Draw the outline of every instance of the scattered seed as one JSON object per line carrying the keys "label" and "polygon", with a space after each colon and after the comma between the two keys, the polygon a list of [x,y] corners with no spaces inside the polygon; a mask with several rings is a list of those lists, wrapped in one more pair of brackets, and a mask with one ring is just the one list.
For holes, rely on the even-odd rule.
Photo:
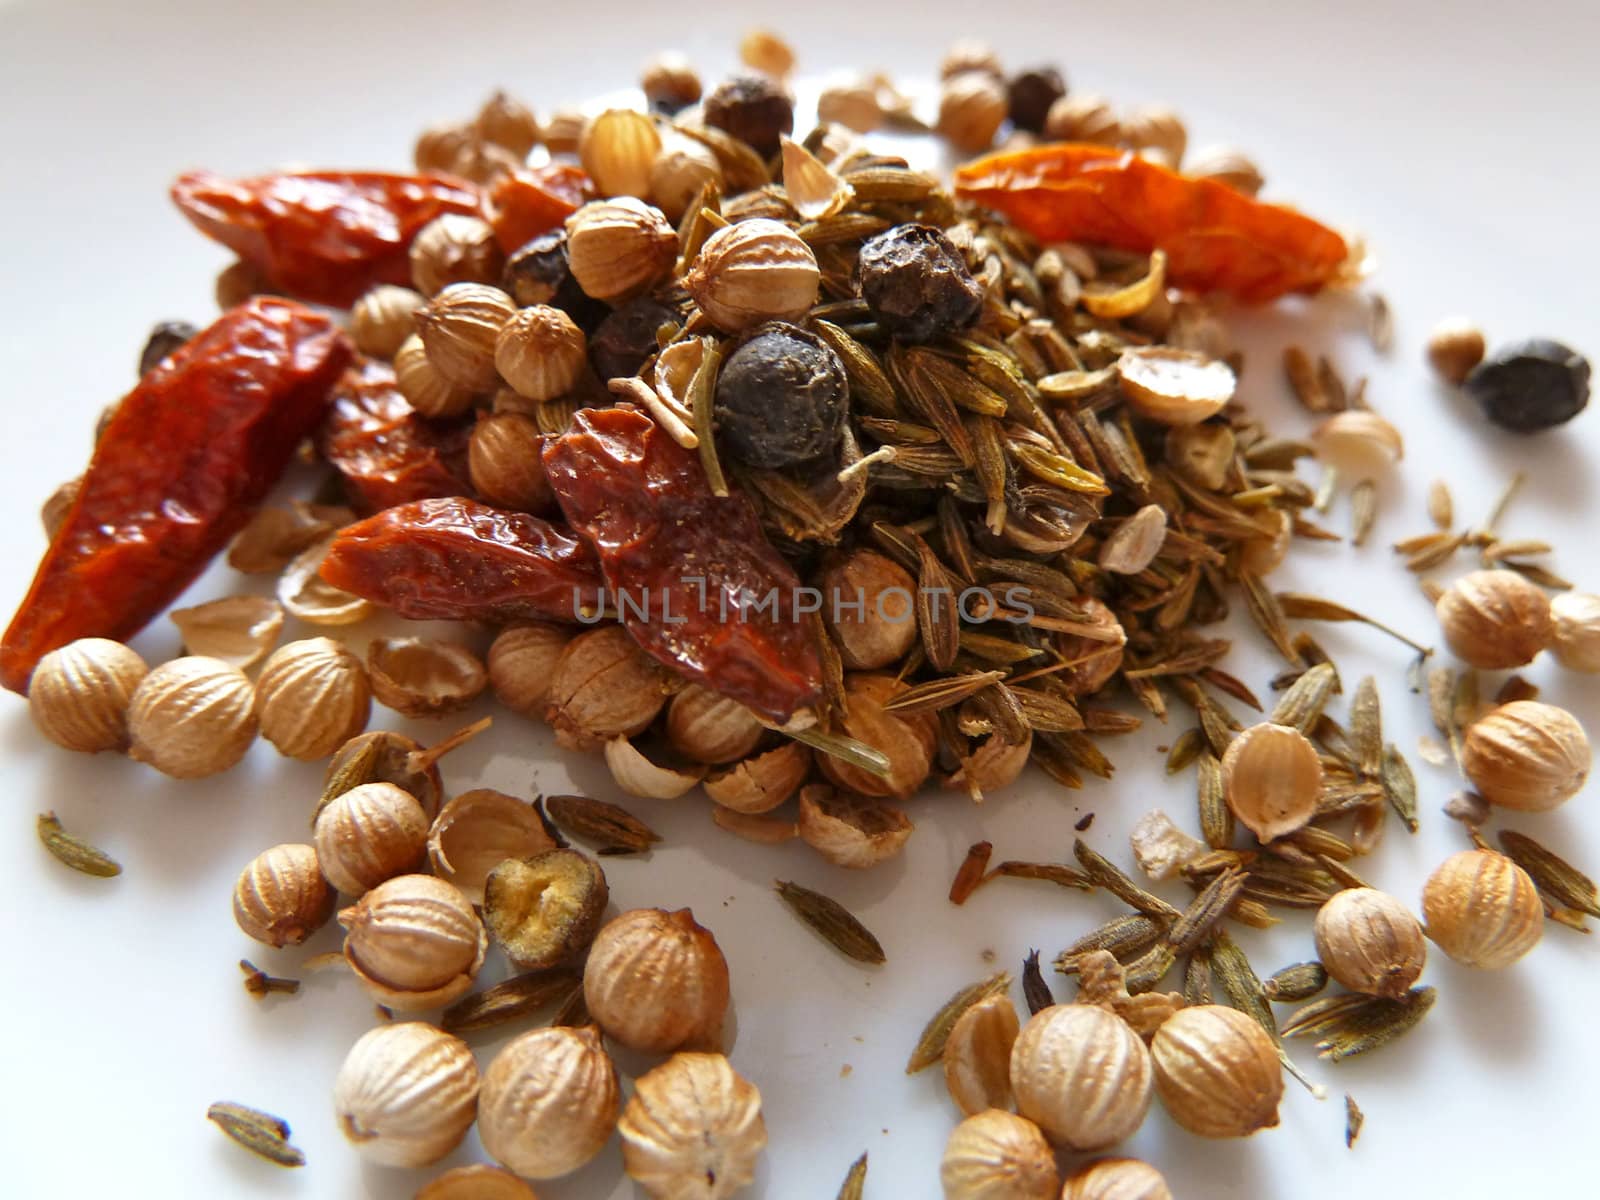
{"label": "scattered seed", "polygon": [[576,973],[566,969],[551,969],[519,975],[467,996],[444,1010],[439,1027],[458,1036],[501,1026],[507,1023],[531,1017],[568,996],[577,982]]}
{"label": "scattered seed", "polygon": [[868,1165],[868,1154],[864,1152],[852,1164],[837,1195],[837,1200],[862,1200]]}
{"label": "scattered seed", "polygon": [[1065,864],[1046,864],[1006,860],[993,869],[987,878],[1007,877],[1038,880],[1055,883],[1059,886],[1087,891],[1094,885],[1087,875]]}
{"label": "scattered seed", "polygon": [[872,965],[882,964],[887,960],[880,943],[865,926],[837,901],[792,882],[776,881],[775,888],[786,904],[808,925],[839,952],[857,961]]}
{"label": "scattered seed", "polygon": [[1053,1006],[1056,1002],[1052,992],[1043,977],[1040,966],[1040,954],[1038,950],[1030,950],[1024,961],[1022,977],[1023,992],[1031,1015],[1035,1015],[1045,1008]]}
{"label": "scattered seed", "polygon": [[1325,988],[1328,981],[1327,972],[1320,962],[1312,961],[1290,965],[1280,970],[1261,983],[1262,995],[1268,1000],[1281,1003],[1305,1001],[1315,996]]}
{"label": "scattered seed", "polygon": [[40,841],[53,856],[68,867],[83,874],[100,877],[114,877],[121,873],[121,865],[96,848],[65,832],[54,812],[46,812],[36,819],[36,830]]}
{"label": "scattered seed", "polygon": [[1104,889],[1140,912],[1169,924],[1180,916],[1179,911],[1167,902],[1145,890],[1107,859],[1078,838],[1074,843],[1074,854],[1090,883]]}
{"label": "scattered seed", "polygon": [[1532,838],[1514,831],[1500,830],[1497,835],[1503,851],[1532,878],[1539,890],[1553,904],[1600,918],[1600,892],[1591,878]]}
{"label": "scattered seed", "polygon": [[551,821],[576,838],[594,846],[599,855],[616,855],[644,852],[661,840],[660,836],[622,807],[612,803],[575,795],[553,795],[544,800]]}
{"label": "scattered seed", "polygon": [[305,1164],[304,1154],[288,1143],[290,1128],[286,1122],[269,1114],[234,1103],[218,1102],[208,1107],[207,1118],[217,1125],[229,1138],[262,1158],[284,1167],[299,1167]]}
{"label": "scattered seed", "polygon": [[906,1074],[913,1074],[942,1061],[949,1035],[956,1022],[970,1007],[992,996],[1005,994],[1013,979],[1009,972],[1002,971],[958,991],[933,1015],[920,1034],[906,1067]]}

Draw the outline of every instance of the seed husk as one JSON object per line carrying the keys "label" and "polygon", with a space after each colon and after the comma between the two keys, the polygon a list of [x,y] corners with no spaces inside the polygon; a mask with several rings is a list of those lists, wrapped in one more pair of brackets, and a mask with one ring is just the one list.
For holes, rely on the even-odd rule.
{"label": "seed husk", "polygon": [[36,830],[40,841],[57,860],[74,870],[87,875],[106,878],[119,875],[122,870],[120,864],[96,848],[66,832],[53,812],[46,812],[36,819]]}
{"label": "seed husk", "polygon": [[574,837],[595,847],[598,855],[618,855],[644,852],[662,839],[652,829],[619,805],[591,798],[573,795],[553,795],[544,800],[551,821]]}
{"label": "seed husk", "polygon": [[864,1152],[851,1165],[837,1195],[837,1200],[862,1200],[868,1165],[868,1153]]}
{"label": "seed husk", "polygon": [[950,1032],[961,1015],[975,1004],[992,996],[1003,994],[1009,989],[1012,979],[1009,972],[1002,971],[958,991],[933,1015],[920,1034],[906,1067],[906,1074],[914,1074],[941,1061]]}
{"label": "seed husk", "polygon": [[1288,614],[1279,597],[1273,594],[1258,575],[1250,572],[1240,572],[1239,582],[1245,597],[1247,610],[1256,624],[1271,643],[1293,667],[1303,666],[1303,661],[1294,646],[1286,618]]}
{"label": "seed husk", "polygon": [[1030,1015],[1035,1015],[1042,1010],[1055,1004],[1055,998],[1043,976],[1040,966],[1040,951],[1031,949],[1024,961],[1022,977],[1022,984],[1025,1000],[1028,1006]]}
{"label": "seed husk", "polygon": [[1310,999],[1320,993],[1327,985],[1328,975],[1321,962],[1313,961],[1293,964],[1280,970],[1262,982],[1262,994],[1268,1000],[1281,1003],[1296,1002]]}
{"label": "seed husk", "polygon": [[915,685],[898,693],[882,706],[885,713],[911,713],[941,710],[962,702],[983,689],[1005,678],[1005,671],[995,670],[968,674],[957,674]]}
{"label": "seed husk", "polygon": [[1317,597],[1299,593],[1278,593],[1277,598],[1281,612],[1289,618],[1337,622],[1356,622],[1365,624],[1385,633],[1406,645],[1419,654],[1424,656],[1432,654],[1432,649],[1424,646],[1382,623],[1345,606]]}
{"label": "seed husk", "polygon": [[305,1155],[289,1143],[290,1127],[282,1119],[249,1107],[229,1102],[217,1102],[208,1107],[207,1117],[231,1139],[260,1157],[281,1166],[293,1168],[305,1165]]}
{"label": "seed husk", "polygon": [[1503,851],[1532,878],[1538,889],[1553,906],[1565,907],[1600,918],[1600,892],[1591,878],[1532,838],[1511,830],[1500,830],[1497,836]]}
{"label": "seed husk", "polygon": [[780,896],[796,915],[839,952],[857,961],[878,966],[887,960],[880,943],[863,924],[839,903],[824,895],[789,881],[777,881],[774,886]]}
{"label": "seed husk", "polygon": [[446,1031],[460,1035],[499,1027],[507,1023],[528,1018],[566,998],[579,981],[578,973],[565,967],[524,973],[469,995],[444,1010],[439,1026]]}
{"label": "seed husk", "polygon": [[984,880],[986,870],[993,848],[990,842],[982,841],[972,845],[968,850],[953,880],[948,897],[953,904],[962,905]]}
{"label": "seed husk", "polygon": [[1346,1118],[1345,1142],[1347,1149],[1352,1148],[1358,1138],[1364,1123],[1364,1114],[1350,1094],[1345,1094]]}
{"label": "seed husk", "polygon": [[1411,833],[1416,833],[1419,828],[1417,791],[1415,777],[1408,763],[1397,747],[1390,743],[1384,749],[1380,775],[1385,794],[1392,808]]}
{"label": "seed husk", "polygon": [[1176,961],[1176,954],[1170,945],[1164,942],[1155,946],[1127,965],[1124,971],[1124,981],[1126,989],[1130,996],[1152,991],[1164,978]]}
{"label": "seed husk", "polygon": [[1370,479],[1363,479],[1354,486],[1351,493],[1352,525],[1351,544],[1357,547],[1364,545],[1369,538],[1375,524],[1378,513],[1376,483]]}

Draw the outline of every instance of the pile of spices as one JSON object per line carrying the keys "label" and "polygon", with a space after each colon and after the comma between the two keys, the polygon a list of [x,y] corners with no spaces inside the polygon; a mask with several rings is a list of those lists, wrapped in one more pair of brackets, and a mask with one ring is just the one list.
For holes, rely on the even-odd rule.
{"label": "pile of spices", "polygon": [[[599,855],[647,855],[660,836],[611,800],[446,791],[438,763],[488,720],[426,748],[398,733],[366,731],[373,700],[410,717],[441,717],[489,690],[515,719],[545,720],[565,748],[602,755],[621,794],[665,800],[703,789],[715,826],[758,843],[799,839],[830,864],[863,869],[900,854],[916,827],[902,805],[929,786],[985,801],[1034,764],[1064,789],[1115,769],[1102,744],[1151,718],[1177,722],[1167,773],[1195,770],[1197,837],[1160,811],[1137,823],[1130,848],[1144,874],[1193,892],[1180,908],[1079,839],[1073,864],[991,860],[990,842],[973,845],[949,890],[956,905],[998,876],[1108,892],[1129,909],[1053,958],[1079,995],[1059,1004],[1033,950],[1023,964],[1024,1023],[1004,972],[961,991],[928,1022],[907,1071],[939,1064],[961,1114],[940,1169],[946,1197],[1171,1196],[1154,1166],[1103,1158],[1061,1180],[1056,1150],[1102,1152],[1134,1133],[1155,1101],[1192,1133],[1240,1138],[1277,1124],[1291,1037],[1333,1061],[1374,1050],[1415,1027],[1437,998],[1420,982],[1429,940],[1460,963],[1499,969],[1533,949],[1547,917],[1579,927],[1600,909],[1589,877],[1522,833],[1481,837],[1490,808],[1540,812],[1579,792],[1592,762],[1582,727],[1516,680],[1481,707],[1475,670],[1522,667],[1546,650],[1573,671],[1600,670],[1600,605],[1528,559],[1549,549],[1482,531],[1456,534],[1448,489],[1429,495],[1436,531],[1398,547],[1423,571],[1474,545],[1484,568],[1436,592],[1442,637],[1469,669],[1434,668],[1427,693],[1476,797],[1456,804],[1476,843],[1434,871],[1417,914],[1357,873],[1392,818],[1416,832],[1419,788],[1384,727],[1375,680],[1354,682],[1342,723],[1328,711],[1345,682],[1303,621],[1363,621],[1406,641],[1419,682],[1431,650],[1330,599],[1274,592],[1267,579],[1301,540],[1342,540],[1319,523],[1349,462],[1354,545],[1374,527],[1378,474],[1401,460],[1401,437],[1327,359],[1286,351],[1289,387],[1321,422],[1309,442],[1278,436],[1234,400],[1239,369],[1212,298],[1259,303],[1359,282],[1364,250],[1301,212],[1257,200],[1261,171],[1237,150],[1191,157],[1182,120],[1165,108],[1123,113],[1044,64],[1009,75],[984,45],[953,46],[942,66],[936,131],[964,161],[950,188],[861,136],[874,128],[929,131],[891,80],[865,77],[824,92],[816,129],[796,130],[790,47],[764,30],[740,43],[747,70],[708,89],[681,56],[662,56],[640,80],[649,107],[537,115],[505,93],[418,138],[415,173],[286,172],[233,180],[198,171],[176,181],[172,199],[201,231],[241,255],[217,286],[226,312],[207,327],[158,325],[132,391],[106,413],[89,467],[44,506],[51,547],[0,648],[0,684],[25,695],[42,734],[73,751],[120,751],[180,779],[228,770],[260,735],[287,757],[330,761],[308,843],[271,847],[244,868],[232,899],[240,930],[270,947],[296,946],[337,915],[345,966],[394,1021],[354,1045],[334,1084],[339,1127],[372,1163],[424,1167],[454,1150],[473,1123],[497,1163],[448,1171],[423,1196],[531,1195],[522,1183],[575,1172],[619,1134],[624,1169],[649,1196],[726,1197],[750,1183],[767,1138],[758,1090],[721,1053],[732,975],[713,935],[686,910],[635,909],[605,921],[609,892]],[[1524,432],[1571,420],[1588,400],[1588,362],[1541,339],[1485,356],[1483,334],[1460,320],[1436,331],[1428,356],[1499,425]],[[175,612],[185,655],[150,667],[124,645],[224,551],[237,570],[280,574],[276,600],[239,596]],[[780,880],[778,897],[838,953],[871,968],[890,956],[862,922],[823,892]],[[1313,915],[1316,957],[1261,979],[1232,933],[1279,923],[1290,909]],[[1233,673],[1219,623],[1238,605],[1283,662],[1270,709]],[[208,1114],[236,1141],[284,1166],[303,1162],[280,1119],[221,1103]],[[462,622],[467,640],[350,637],[375,610]],[[323,465],[315,502],[259,507],[302,445]],[[38,836],[68,867],[106,877],[121,868],[45,815]],[[465,1038],[512,1023],[531,1025],[482,1068]],[[651,1060],[625,1105],[610,1044]],[[252,996],[296,991],[243,960]],[[326,635],[276,645],[287,613]],[[1393,339],[1387,302],[1373,299],[1373,342]],[[481,986],[491,949],[515,974]],[[863,1195],[863,1154],[839,1194]],[[1364,1118],[1347,1096],[1350,1145]]]}

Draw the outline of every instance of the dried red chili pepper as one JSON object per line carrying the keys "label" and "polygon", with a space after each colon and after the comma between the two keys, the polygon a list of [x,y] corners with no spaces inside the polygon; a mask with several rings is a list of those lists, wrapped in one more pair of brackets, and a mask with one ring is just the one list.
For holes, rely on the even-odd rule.
{"label": "dried red chili pepper", "polygon": [[586,202],[598,195],[587,173],[580,167],[568,164],[551,163],[512,172],[498,179],[489,193],[487,210],[500,247],[509,254],[539,235],[556,227]]}
{"label": "dried red chili pepper", "polygon": [[458,497],[426,499],[391,508],[346,528],[335,538],[319,572],[322,578],[340,588],[385,606],[406,618],[502,621],[531,618],[571,621],[599,610],[602,589],[600,571],[591,550],[560,527],[527,514],[496,509],[473,500]]}
{"label": "dried red chili pepper", "polygon": [[464,464],[472,421],[430,421],[418,415],[398,389],[392,367],[370,359],[345,372],[332,393],[332,401],[317,437],[318,452],[341,473],[351,500],[363,512],[373,512],[424,498],[472,495]]}
{"label": "dried red chili pepper", "polygon": [[1168,256],[1167,278],[1178,287],[1229,293],[1247,302],[1265,302],[1293,292],[1315,292],[1350,272],[1351,249],[1338,233],[1291,208],[1263,203],[1210,179],[1188,179],[1168,168],[1125,152],[1101,146],[1068,143],[984,156],[955,171],[955,193],[1002,214],[1041,241],[1077,240],[1142,252],[1162,249]]}
{"label": "dried red chili pepper", "polygon": [[203,170],[180,175],[170,191],[175,204],[196,227],[258,268],[268,289],[320,303],[346,307],[376,283],[410,285],[409,246],[422,227],[444,213],[478,214],[481,206],[480,192],[473,184],[446,176],[334,172],[285,172],[234,181]]}
{"label": "dried red chili pepper", "polygon": [[175,599],[244,524],[321,418],[331,389],[354,351],[329,318],[292,301],[260,296],[226,314],[144,375],[104,427],[79,493],[38,568],[33,584],[0,644],[0,685],[21,693],[41,656],[82,636],[127,640]]}
{"label": "dried red chili pepper", "polygon": [[576,412],[567,432],[546,445],[544,460],[552,487],[573,527],[596,546],[605,577],[627,629],[644,649],[679,672],[776,720],[784,720],[820,695],[821,670],[812,642],[796,612],[798,578],[768,542],[753,504],[739,491],[721,499],[712,493],[697,455],[679,446],[644,413],[626,406]]}

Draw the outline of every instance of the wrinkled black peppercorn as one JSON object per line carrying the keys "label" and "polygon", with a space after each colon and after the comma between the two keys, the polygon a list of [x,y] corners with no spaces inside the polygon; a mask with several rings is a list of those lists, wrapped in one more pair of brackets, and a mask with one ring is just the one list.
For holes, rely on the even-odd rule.
{"label": "wrinkled black peppercorn", "polygon": [[860,250],[858,271],[859,291],[880,324],[888,331],[909,341],[924,341],[945,332],[968,325],[976,318],[983,304],[983,290],[970,273],[960,252],[940,230],[926,225],[908,224],[895,227],[868,240]]}
{"label": "wrinkled black peppercorn", "polygon": [[1589,397],[1591,366],[1583,356],[1563,344],[1544,339],[1533,339],[1510,346],[1473,368],[1463,386],[1493,424],[1514,432],[1529,433],[1551,428],[1569,421],[1585,408]]}
{"label": "wrinkled black peppercorn", "polygon": [[586,332],[591,332],[611,312],[607,305],[586,295],[570,273],[566,232],[558,228],[534,238],[508,257],[502,276],[502,288],[521,306],[546,305],[561,309]]}
{"label": "wrinkled black peppercorn", "polygon": [[1066,85],[1060,72],[1052,67],[1040,67],[1019,72],[1008,82],[1009,116],[1015,128],[1038,134],[1043,131],[1046,117],[1052,104],[1066,94]]}
{"label": "wrinkled black peppercorn", "polygon": [[663,325],[682,323],[682,315],[679,309],[654,296],[643,296],[626,303],[613,311],[599,323],[589,341],[590,362],[601,381],[636,375],[644,362],[658,350],[658,332]]}
{"label": "wrinkled black peppercorn", "polygon": [[775,322],[756,327],[727,358],[718,375],[714,406],[719,441],[731,457],[756,468],[783,468],[815,460],[833,451],[838,444],[848,407],[848,381],[842,363],[833,350],[813,334],[788,324]]}
{"label": "wrinkled black peppercorn", "polygon": [[182,321],[166,321],[158,324],[153,328],[141,352],[139,363],[139,374],[143,375],[194,337],[199,330],[193,325]]}
{"label": "wrinkled black peppercorn", "polygon": [[740,75],[721,83],[703,102],[704,122],[744,141],[765,158],[778,153],[781,137],[793,132],[793,100],[778,82],[761,75]]}

